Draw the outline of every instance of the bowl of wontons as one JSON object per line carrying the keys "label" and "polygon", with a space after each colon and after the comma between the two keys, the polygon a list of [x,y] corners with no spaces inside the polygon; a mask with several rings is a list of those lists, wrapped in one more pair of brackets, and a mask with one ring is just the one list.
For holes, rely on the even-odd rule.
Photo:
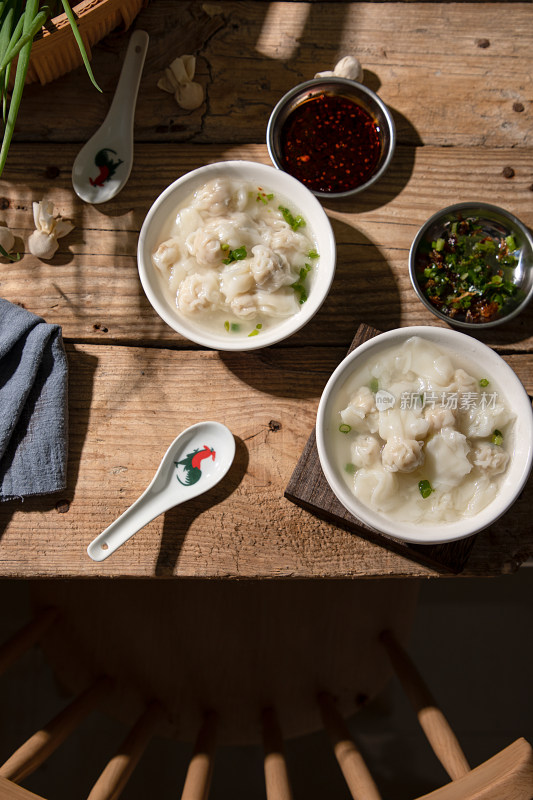
{"label": "bowl of wontons", "polygon": [[469,335],[450,329],[424,326],[398,329],[383,333],[359,346],[342,361],[329,380],[321,397],[316,422],[317,447],[323,472],[336,497],[355,518],[375,530],[407,542],[431,544],[460,540],[489,526],[510,508],[522,491],[531,470],[533,454],[533,414],[530,399],[516,374],[496,352]]}
{"label": "bowl of wontons", "polygon": [[246,161],[229,161],[210,164],[185,174],[164,190],[151,207],[141,229],[138,245],[138,270],[143,289],[156,312],[176,332],[198,344],[218,350],[252,350],[279,342],[302,328],[316,313],[328,294],[335,273],[336,251],[334,235],[327,215],[314,195],[295,178],[270,166]]}

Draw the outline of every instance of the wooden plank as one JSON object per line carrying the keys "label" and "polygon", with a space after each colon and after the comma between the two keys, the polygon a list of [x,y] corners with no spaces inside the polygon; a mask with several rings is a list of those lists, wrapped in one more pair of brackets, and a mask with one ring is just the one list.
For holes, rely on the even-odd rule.
{"label": "wooden plank", "polygon": [[[332,69],[339,57],[355,53],[365,69],[365,83],[380,94],[395,115],[401,143],[490,147],[530,146],[533,139],[529,116],[533,38],[532,11],[530,3],[485,3],[482,14],[478,3],[329,2],[325,3],[208,2],[152,0],[134,23],[149,32],[151,40],[141,85],[136,118],[137,141],[245,143],[263,141],[268,118],[274,105],[293,85],[313,77],[318,70]],[[104,94],[93,91],[83,67],[45,87],[27,86],[15,134],[19,141],[85,142],[102,120],[109,107],[129,34],[114,33],[93,49],[93,68]],[[187,52],[197,56],[197,78],[206,89],[206,102],[192,112],[180,109],[171,97],[157,88],[157,82],[172,59]],[[80,86],[85,100],[80,104]]]}
{"label": "wooden plank", "polygon": [[[70,171],[78,147],[41,146],[39,170],[27,170],[34,153],[34,145],[13,145],[8,166],[0,183],[0,221],[11,227],[17,236],[16,248],[22,251],[33,226],[31,203],[44,197],[51,198],[63,216],[75,222],[75,230],[60,241],[60,249],[52,261],[44,263],[27,252],[19,262],[0,261],[0,295],[62,326],[65,338],[87,342],[158,344],[192,347],[158,318],[145,297],[138,276],[136,262],[137,235],[150,205],[163,188],[190,169],[213,161],[236,158],[270,163],[265,145],[226,147],[183,144],[170,152],[167,145],[139,144],[130,182],[118,196],[103,207],[86,205],[72,193]],[[528,225],[533,226],[533,196],[529,188],[533,169],[533,150],[525,148],[515,151],[477,150],[475,160],[468,148],[398,147],[391,169],[376,186],[354,201],[325,203],[338,245],[337,273],[329,297],[315,319],[289,341],[289,346],[325,345],[348,347],[358,323],[362,321],[382,330],[408,325],[442,324],[420,303],[411,286],[408,274],[408,250],[419,227],[430,214],[460,198],[490,201],[512,211]],[[526,352],[533,350],[533,303],[518,317],[483,334],[484,341],[507,351]],[[502,177],[502,168],[512,162],[516,177],[510,180]]]}
{"label": "wooden plank", "polygon": [[[68,345],[70,434],[68,490],[60,495],[0,503],[0,575],[24,577],[160,576],[261,578],[286,577],[431,576],[439,573],[321,520],[283,498],[283,492],[313,428],[319,396],[329,376],[345,354],[342,348],[290,348],[242,354],[96,345]],[[181,430],[199,420],[211,418],[226,423],[237,439],[236,461],[226,479],[210,492],[154,520],[104,563],[94,564],[85,553],[88,544],[141,494],[151,480],[167,446]],[[496,575],[513,570],[533,555],[533,531],[528,496],[533,486],[533,478],[513,508],[496,526],[478,536],[464,574]],[[513,355],[515,363],[527,358]]]}

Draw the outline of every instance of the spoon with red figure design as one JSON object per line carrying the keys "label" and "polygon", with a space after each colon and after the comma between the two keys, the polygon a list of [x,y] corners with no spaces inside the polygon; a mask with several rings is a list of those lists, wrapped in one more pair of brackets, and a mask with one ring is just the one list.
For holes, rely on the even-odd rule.
{"label": "spoon with red figure design", "polygon": [[131,36],[113,100],[103,123],[87,143],[82,147],[73,164],[72,175],[73,188],[80,199],[92,204],[102,203],[114,197],[123,187],[129,178],[133,161],[133,132],[136,103],[139,86],[149,40],[149,36],[145,31],[137,30]]}
{"label": "spoon with red figure design", "polygon": [[88,555],[95,561],[102,561],[106,559],[139,530],[162,513],[211,489],[227,474],[235,456],[235,440],[228,428],[219,422],[208,421],[198,423],[184,430],[168,448],[152,481],[142,495],[115,521],[90,543],[87,549]]}

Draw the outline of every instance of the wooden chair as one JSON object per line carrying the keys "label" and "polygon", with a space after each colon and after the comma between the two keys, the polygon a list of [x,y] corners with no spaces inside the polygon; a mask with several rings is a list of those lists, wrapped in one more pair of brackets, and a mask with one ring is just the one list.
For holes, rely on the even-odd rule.
{"label": "wooden chair", "polygon": [[[142,586],[142,594],[129,584],[117,592],[107,584],[72,592],[66,584],[52,582],[37,594],[35,619],[0,648],[0,675],[36,642],[51,659],[55,671],[75,696],[65,709],[23,743],[0,767],[0,800],[44,800],[21,785],[83,722],[90,711],[97,708],[122,719],[129,730],[121,746],[104,767],[88,795],[88,800],[116,800],[121,794],[153,735],[175,735],[172,687],[182,711],[181,740],[196,741],[182,787],[181,800],[208,800],[217,742],[235,740],[236,726],[221,715],[237,718],[249,736],[251,719],[255,718],[264,753],[264,776],[267,800],[292,800],[293,796],[284,752],[283,733],[293,736],[323,727],[327,732],[353,800],[381,800],[380,792],[344,720],[357,709],[345,700],[383,687],[385,673],[379,657],[396,673],[414,707],[425,735],[452,781],[417,800],[530,800],[533,796],[533,751],[525,739],[520,739],[475,769],[471,769],[451,728],[400,642],[409,630],[408,617],[414,609],[415,596],[408,586],[397,588],[401,582],[393,582],[380,592],[377,585],[336,587],[330,596],[323,589],[313,601],[314,590],[256,589],[243,593],[199,586],[178,596],[187,605],[172,608],[173,588],[151,589],[151,582]],[[146,660],[133,677],[144,687],[136,700],[119,678],[132,652],[123,653],[124,643],[112,652],[110,635],[117,637],[130,615],[128,635],[143,640],[134,657],[145,652]],[[90,670],[75,669],[66,662],[81,641],[91,637],[94,661]],[[370,650],[372,657],[361,674],[348,658],[346,641],[339,638],[341,631],[352,633],[357,630],[362,641],[350,644],[359,660]],[[171,624],[178,644],[177,654],[163,648],[157,630],[168,631]],[[351,619],[364,600],[375,599],[374,618],[368,606],[363,607],[359,626]],[[154,669],[156,684],[142,670],[150,664],[164,664],[165,670]],[[106,636],[97,622],[106,616],[114,621]],[[193,612],[193,601],[208,596],[204,609]],[[300,713],[304,698],[316,708],[312,714]],[[117,714],[117,699],[128,707],[127,719]],[[242,692],[246,713],[236,707],[237,690]],[[197,674],[208,657],[213,661],[210,672]],[[242,667],[229,683],[223,666],[229,666],[233,672]],[[207,675],[216,686],[211,696],[205,681]],[[87,667],[87,651],[81,650],[81,663]],[[82,639],[76,640],[70,626],[74,624]],[[375,627],[393,621],[395,629]],[[181,691],[184,685],[194,689],[187,696]],[[100,668],[106,656],[110,670]],[[252,636],[254,620],[260,632]],[[53,608],[43,601],[58,600]],[[220,650],[220,640],[226,643],[227,651]],[[307,624],[303,617],[306,608],[310,615]]]}
{"label": "wooden chair", "polygon": [[[383,631],[380,638],[395,671],[416,713],[420,724],[435,754],[452,780],[436,790],[417,798],[417,800],[533,800],[533,748],[524,738],[519,738],[499,753],[475,768],[471,769],[458,741],[445,716],[436,703],[427,686],[407,653],[390,631]],[[317,699],[321,710],[324,727],[329,735],[335,755],[353,800],[382,800],[382,797],[342,716],[338,710],[334,697],[329,692],[321,692]],[[271,712],[269,723],[270,735],[265,751],[265,774],[268,800],[291,800],[291,792],[283,753],[281,736]]]}
{"label": "wooden chair", "polygon": [[[98,707],[113,689],[114,683],[108,676],[102,676],[97,679],[56,716],[28,739],[0,766],[0,800],[45,800],[18,784],[42,765],[81,723],[90,712]],[[163,720],[164,712],[159,703],[151,702],[143,710],[114,756],[109,761],[94,784],[88,796],[88,800],[116,800],[126,785],[155,731]],[[203,800],[207,798],[212,773],[215,742],[216,718],[214,714],[207,714],[200,730],[186,776],[181,798],[185,800]],[[31,646],[41,641],[59,617],[58,609],[51,608],[40,611],[34,619],[0,647],[0,675],[7,671]]]}
{"label": "wooden chair", "polygon": [[[259,744],[262,738],[270,754],[266,759],[265,776],[269,789],[289,798],[288,774],[280,778],[282,759],[279,755],[280,725],[290,738],[320,729],[320,711],[312,701],[321,685],[335,686],[339,706],[346,715],[357,710],[356,695],[377,696],[392,676],[392,670],[377,640],[377,632],[387,623],[401,641],[409,635],[419,593],[416,582],[383,581],[355,582],[320,581],[235,584],[226,582],[124,581],[33,581],[30,592],[36,620],[3,649],[11,660],[37,640],[58,685],[74,698],[58,715],[26,740],[0,767],[0,798],[32,796],[19,785],[79,729],[82,740],[86,716],[95,709],[129,732],[121,746],[105,766],[88,795],[89,800],[114,800],[120,795],[151,738],[158,736],[196,744],[182,785],[183,800],[207,800],[217,744]],[[47,773],[40,773],[38,785],[60,779],[61,757],[56,758]],[[86,771],[92,772],[92,754],[87,752]],[[9,658],[0,652],[0,665]]]}

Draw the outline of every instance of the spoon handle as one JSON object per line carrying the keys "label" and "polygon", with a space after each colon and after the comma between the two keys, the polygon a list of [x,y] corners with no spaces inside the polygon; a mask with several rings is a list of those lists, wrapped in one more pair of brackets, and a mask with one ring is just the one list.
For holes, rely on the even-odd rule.
{"label": "spoon handle", "polygon": [[87,549],[88,555],[95,561],[103,561],[113,553],[139,530],[170,507],[177,504],[175,498],[170,497],[166,503],[164,491],[160,496],[153,496],[146,490],[128,509],[90,543]]}
{"label": "spoon handle", "polygon": [[133,133],[133,122],[135,113],[136,101],[149,40],[149,34],[142,30],[138,30],[133,32],[130,38],[126,54],[113,99],[104,124],[109,124],[115,129],[121,131],[123,135]]}

